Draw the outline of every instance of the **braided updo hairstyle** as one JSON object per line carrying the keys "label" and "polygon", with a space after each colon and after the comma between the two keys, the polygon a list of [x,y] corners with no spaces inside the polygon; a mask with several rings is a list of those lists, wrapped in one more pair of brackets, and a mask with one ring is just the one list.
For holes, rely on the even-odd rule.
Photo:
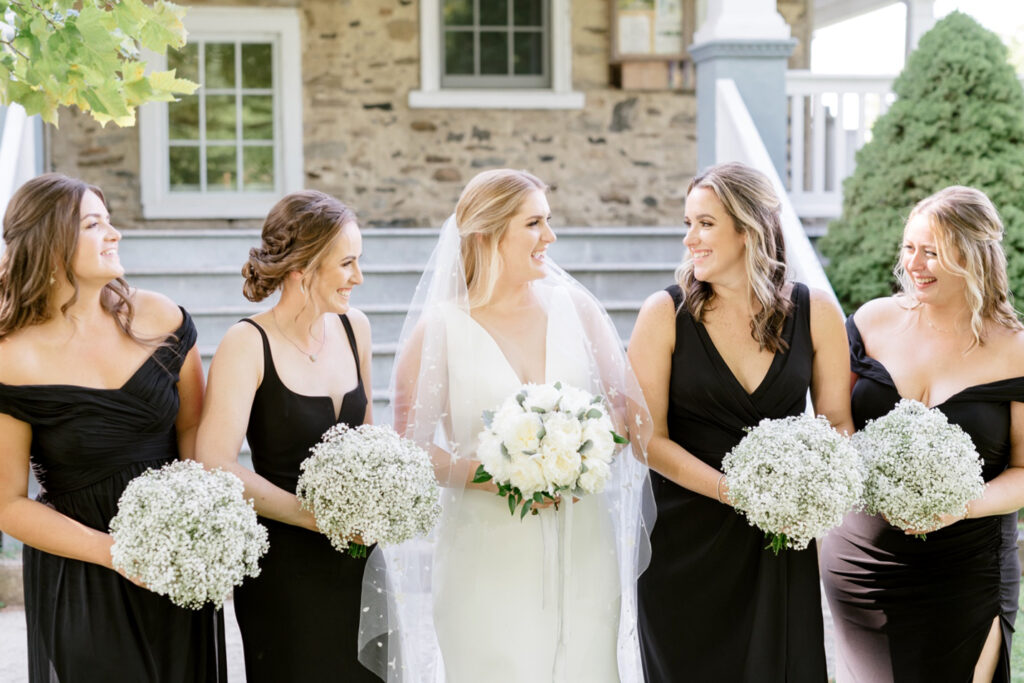
{"label": "braided updo hairstyle", "polygon": [[286,195],[273,206],[264,222],[260,247],[250,249],[249,258],[242,268],[244,297],[253,302],[261,301],[280,288],[290,272],[303,271],[303,282],[308,289],[324,256],[343,225],[356,220],[354,212],[334,197],[315,190],[303,190]]}

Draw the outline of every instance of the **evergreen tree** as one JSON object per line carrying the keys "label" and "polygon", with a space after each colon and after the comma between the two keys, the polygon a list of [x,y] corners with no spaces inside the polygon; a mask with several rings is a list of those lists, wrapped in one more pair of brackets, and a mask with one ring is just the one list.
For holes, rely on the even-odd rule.
{"label": "evergreen tree", "polygon": [[920,41],[894,85],[897,98],[889,110],[874,123],[871,141],[858,150],[856,172],[843,183],[843,215],[831,223],[819,246],[830,262],[826,271],[844,307],[850,313],[867,300],[893,293],[892,269],[897,260],[904,222],[916,202],[949,185],[968,185],[986,192],[1000,212],[1007,233],[1002,242],[1008,256],[1010,282],[1019,306],[1024,300],[1024,92],[999,38],[963,13],[955,12],[940,20]]}

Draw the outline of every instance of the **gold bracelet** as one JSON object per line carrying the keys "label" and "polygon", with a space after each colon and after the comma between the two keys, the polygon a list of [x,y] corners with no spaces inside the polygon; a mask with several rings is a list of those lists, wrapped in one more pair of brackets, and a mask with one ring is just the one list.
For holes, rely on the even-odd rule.
{"label": "gold bracelet", "polygon": [[965,506],[965,513],[963,518],[961,519],[966,520],[970,518],[971,510],[971,502],[973,501],[968,501]]}
{"label": "gold bracelet", "polygon": [[716,495],[719,502],[724,504],[724,501],[722,500],[721,485],[722,482],[725,477],[725,473],[721,473],[717,481],[716,486]]}

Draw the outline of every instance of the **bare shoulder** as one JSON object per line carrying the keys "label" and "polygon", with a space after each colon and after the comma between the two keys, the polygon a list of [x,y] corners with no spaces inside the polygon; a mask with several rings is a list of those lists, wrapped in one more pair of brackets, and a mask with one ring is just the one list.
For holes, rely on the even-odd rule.
{"label": "bare shoulder", "polygon": [[852,316],[859,330],[863,333],[873,330],[885,330],[895,326],[905,320],[908,313],[914,307],[903,297],[895,296],[874,299],[867,302],[857,309]]}
{"label": "bare shoulder", "polygon": [[370,332],[370,323],[368,317],[360,310],[356,308],[350,308],[345,314],[352,324],[353,329],[357,336],[368,336]]}
{"label": "bare shoulder", "polygon": [[675,327],[676,309],[672,296],[667,292],[663,290],[649,295],[642,305],[630,341],[630,346],[634,346],[636,342],[642,339],[642,343],[658,345],[665,344],[670,346],[674,344],[675,338]]}
{"label": "bare shoulder", "polygon": [[169,298],[162,294],[146,290],[134,290],[132,300],[135,310],[135,317],[133,323],[133,327],[140,336],[161,336],[170,334],[176,331],[183,321],[183,311]]}
{"label": "bare shoulder", "polygon": [[648,296],[641,306],[640,315],[662,322],[674,322],[676,311],[675,303],[671,295],[666,290],[660,290]]}
{"label": "bare shoulder", "polygon": [[1013,330],[1003,327],[1001,331],[994,335],[991,341],[993,351],[1001,363],[1005,363],[1010,376],[1017,377],[1024,376],[1024,330]]}
{"label": "bare shoulder", "polygon": [[834,312],[841,316],[842,312],[834,295],[821,289],[812,287],[808,287],[810,304],[812,312]]}
{"label": "bare shoulder", "polygon": [[249,354],[256,355],[262,351],[262,336],[256,326],[247,322],[239,321],[231,326],[223,336],[217,348],[216,355],[231,355],[235,356]]}

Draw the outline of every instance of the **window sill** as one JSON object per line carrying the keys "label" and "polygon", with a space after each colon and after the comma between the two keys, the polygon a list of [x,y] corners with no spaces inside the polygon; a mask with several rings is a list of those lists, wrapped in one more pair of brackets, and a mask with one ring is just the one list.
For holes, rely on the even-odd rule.
{"label": "window sill", "polygon": [[226,193],[212,198],[208,193],[172,193],[150,200],[143,198],[143,216],[147,219],[263,219],[271,208],[282,195],[269,193]]}
{"label": "window sill", "polygon": [[470,109],[582,109],[585,102],[585,94],[579,91],[557,92],[550,90],[458,89],[432,91],[416,90],[409,92],[409,108]]}

